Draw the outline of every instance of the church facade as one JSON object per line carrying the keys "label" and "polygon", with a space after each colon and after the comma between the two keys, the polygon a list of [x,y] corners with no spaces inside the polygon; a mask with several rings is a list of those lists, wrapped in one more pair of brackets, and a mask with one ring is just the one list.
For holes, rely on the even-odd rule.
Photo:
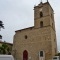
{"label": "church facade", "polygon": [[15,31],[16,34],[14,35],[13,48],[13,52],[12,53],[15,59],[18,60],[52,60],[52,57],[55,56],[56,52],[57,54],[57,49],[56,34],[55,27],[54,16],[54,12],[50,4],[49,3],[49,2],[42,3],[41,1],[41,3],[34,7],[34,25],[35,26],[31,27],[28,28]]}

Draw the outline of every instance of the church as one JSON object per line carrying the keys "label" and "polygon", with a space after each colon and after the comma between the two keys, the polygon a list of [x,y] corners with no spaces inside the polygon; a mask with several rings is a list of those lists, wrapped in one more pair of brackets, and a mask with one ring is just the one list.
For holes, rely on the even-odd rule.
{"label": "church", "polygon": [[34,26],[32,27],[27,28],[15,31],[15,33],[13,43],[13,49],[12,53],[15,59],[18,60],[52,60],[53,56],[55,56],[57,53],[57,48],[56,33],[55,28],[54,15],[54,11],[49,2],[48,1],[44,3],[42,2],[41,2],[36,6],[34,6]]}

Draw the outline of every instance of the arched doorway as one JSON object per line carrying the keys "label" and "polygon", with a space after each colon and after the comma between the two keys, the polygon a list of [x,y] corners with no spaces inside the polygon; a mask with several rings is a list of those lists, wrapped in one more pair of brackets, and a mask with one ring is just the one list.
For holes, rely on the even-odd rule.
{"label": "arched doorway", "polygon": [[28,60],[28,52],[25,50],[24,49],[23,56],[23,60]]}

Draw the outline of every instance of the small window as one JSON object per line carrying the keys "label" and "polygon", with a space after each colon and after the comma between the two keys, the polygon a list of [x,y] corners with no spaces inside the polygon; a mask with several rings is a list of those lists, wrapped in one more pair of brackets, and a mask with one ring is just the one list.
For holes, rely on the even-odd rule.
{"label": "small window", "polygon": [[40,57],[43,57],[43,51],[40,51]]}
{"label": "small window", "polygon": [[54,23],[52,23],[52,27],[54,30]]}
{"label": "small window", "polygon": [[40,27],[43,27],[43,21],[40,22]]}
{"label": "small window", "polygon": [[43,17],[43,13],[41,11],[40,14],[40,18]]}
{"label": "small window", "polygon": [[27,35],[25,35],[25,39],[27,39]]}
{"label": "small window", "polygon": [[51,14],[51,18],[53,18],[53,14]]}

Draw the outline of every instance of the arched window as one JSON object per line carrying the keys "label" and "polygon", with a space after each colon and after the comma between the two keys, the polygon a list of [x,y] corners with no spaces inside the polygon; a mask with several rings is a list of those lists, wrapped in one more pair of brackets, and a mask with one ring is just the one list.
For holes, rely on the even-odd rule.
{"label": "arched window", "polygon": [[43,13],[41,11],[40,14],[40,18],[43,17]]}
{"label": "arched window", "polygon": [[43,21],[40,22],[40,27],[43,27]]}
{"label": "arched window", "polygon": [[24,49],[23,56],[23,60],[28,60],[28,52],[25,50]]}
{"label": "arched window", "polygon": [[39,53],[39,57],[44,57],[45,53],[44,55],[44,51],[40,51]]}
{"label": "arched window", "polygon": [[40,57],[43,57],[43,51],[40,51]]}

